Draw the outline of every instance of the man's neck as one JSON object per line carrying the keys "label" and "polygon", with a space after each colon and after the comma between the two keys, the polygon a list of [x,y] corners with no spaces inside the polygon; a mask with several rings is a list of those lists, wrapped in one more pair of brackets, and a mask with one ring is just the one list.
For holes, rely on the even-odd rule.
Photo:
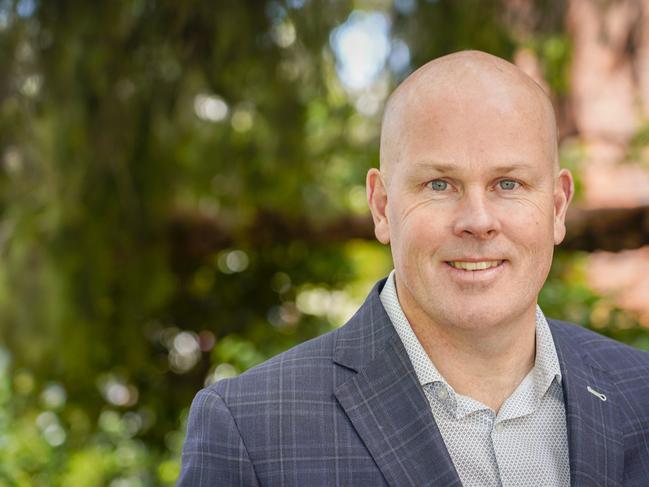
{"label": "man's neck", "polygon": [[441,326],[431,320],[425,314],[403,308],[403,311],[420,343],[439,372],[456,392],[479,401],[497,412],[505,401],[513,392],[533,367],[535,359],[535,310],[507,323],[485,329],[470,329],[448,326]]}

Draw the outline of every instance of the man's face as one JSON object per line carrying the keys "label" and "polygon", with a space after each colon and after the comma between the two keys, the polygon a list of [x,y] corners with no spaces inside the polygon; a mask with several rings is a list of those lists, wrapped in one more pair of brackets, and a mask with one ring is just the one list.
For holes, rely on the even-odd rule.
{"label": "man's face", "polygon": [[[379,222],[376,229],[379,240],[390,240],[395,267],[399,300],[408,318],[412,320],[431,320],[439,325],[473,329],[484,329],[514,320],[533,319],[536,299],[550,269],[554,245],[563,239],[565,210],[572,192],[572,180],[568,171],[555,172],[553,125],[547,115],[525,97],[503,100],[500,96],[470,93],[445,97],[438,95],[432,101],[434,108],[427,101],[407,107],[407,112],[399,118],[398,159],[387,172],[386,181],[375,175],[374,180],[386,192],[385,222]],[[381,210],[373,205],[373,214]]]}

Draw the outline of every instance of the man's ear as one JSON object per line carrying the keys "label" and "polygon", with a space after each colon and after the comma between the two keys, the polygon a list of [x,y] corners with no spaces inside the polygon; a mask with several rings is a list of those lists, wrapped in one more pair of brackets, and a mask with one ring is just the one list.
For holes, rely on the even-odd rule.
{"label": "man's ear", "polygon": [[570,171],[566,169],[562,169],[558,174],[554,190],[554,241],[556,246],[563,241],[566,233],[565,218],[568,206],[574,194],[574,183],[572,175]]}
{"label": "man's ear", "polygon": [[372,214],[375,230],[375,235],[378,241],[386,245],[390,242],[389,224],[386,211],[388,202],[387,190],[380,172],[377,168],[373,168],[368,171],[366,179],[366,189],[368,204]]}

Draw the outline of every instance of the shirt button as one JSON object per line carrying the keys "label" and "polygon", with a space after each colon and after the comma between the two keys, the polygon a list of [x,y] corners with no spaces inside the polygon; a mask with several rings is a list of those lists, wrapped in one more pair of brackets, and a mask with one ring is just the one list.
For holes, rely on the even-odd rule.
{"label": "shirt button", "polygon": [[443,387],[442,387],[437,390],[436,394],[438,398],[438,399],[443,400],[447,399],[449,395],[447,390]]}
{"label": "shirt button", "polygon": [[495,431],[499,433],[503,431],[504,427],[505,426],[501,423],[497,423],[495,426]]}

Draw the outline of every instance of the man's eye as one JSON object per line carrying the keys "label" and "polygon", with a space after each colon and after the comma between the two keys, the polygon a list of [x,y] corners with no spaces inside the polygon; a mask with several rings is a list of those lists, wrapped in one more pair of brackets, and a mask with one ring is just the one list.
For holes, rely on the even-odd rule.
{"label": "man's eye", "polygon": [[435,191],[443,191],[447,189],[448,185],[449,184],[445,181],[441,180],[434,180],[428,183],[429,187]]}
{"label": "man's eye", "polygon": [[516,181],[510,180],[502,180],[498,183],[500,187],[500,188],[504,190],[512,190],[516,188],[518,184]]}

